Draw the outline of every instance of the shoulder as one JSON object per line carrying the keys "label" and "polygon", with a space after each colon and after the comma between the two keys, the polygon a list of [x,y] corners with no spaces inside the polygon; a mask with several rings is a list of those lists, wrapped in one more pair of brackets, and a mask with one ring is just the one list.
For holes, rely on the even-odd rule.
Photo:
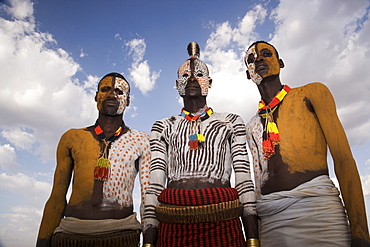
{"label": "shoulder", "polygon": [[90,132],[89,129],[89,127],[85,127],[87,128],[74,128],[70,129],[63,133],[62,137],[76,137],[80,136],[85,135]]}
{"label": "shoulder", "polygon": [[170,117],[155,121],[152,127],[152,131],[157,129],[158,127],[162,129],[166,126],[169,126],[174,124],[174,123],[179,121],[180,120],[184,117],[177,115],[174,116]]}
{"label": "shoulder", "polygon": [[129,134],[136,137],[136,138],[143,139],[149,139],[149,135],[146,133],[142,131],[137,130],[130,127],[128,127],[129,129],[128,134]]}
{"label": "shoulder", "polygon": [[312,82],[314,83],[309,83],[303,86],[292,88],[291,91],[293,93],[304,93],[310,95],[316,95],[319,93],[326,92],[330,92],[327,86],[324,84],[320,82]]}
{"label": "shoulder", "polygon": [[93,138],[93,136],[89,130],[87,129],[89,128],[82,128],[76,129],[78,128],[74,129],[70,129],[63,133],[59,141],[59,145],[63,144],[68,146],[72,146],[76,143],[80,143],[82,139],[83,140],[88,140],[89,137]]}
{"label": "shoulder", "polygon": [[234,124],[235,123],[241,124],[240,123],[244,124],[244,122],[240,115],[233,113],[222,112],[220,113],[216,112],[210,116],[214,119],[219,119],[221,121],[229,122]]}
{"label": "shoulder", "polygon": [[261,123],[260,117],[257,112],[246,124],[246,126],[247,130],[252,128]]}

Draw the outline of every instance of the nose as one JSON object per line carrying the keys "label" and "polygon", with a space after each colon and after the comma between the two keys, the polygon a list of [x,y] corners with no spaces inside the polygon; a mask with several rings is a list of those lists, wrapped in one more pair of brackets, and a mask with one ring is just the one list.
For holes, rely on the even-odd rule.
{"label": "nose", "polygon": [[190,74],[192,75],[188,78],[188,82],[198,82],[197,78],[195,77],[193,73]]}
{"label": "nose", "polygon": [[107,92],[107,98],[116,98],[117,95],[113,88]]}
{"label": "nose", "polygon": [[257,55],[257,56],[255,60],[256,62],[264,60],[263,59],[263,57],[258,54]]}

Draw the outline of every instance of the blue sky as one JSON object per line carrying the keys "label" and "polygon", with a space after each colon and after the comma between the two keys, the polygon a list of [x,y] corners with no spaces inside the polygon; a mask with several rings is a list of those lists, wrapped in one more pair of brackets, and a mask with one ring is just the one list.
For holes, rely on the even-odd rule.
{"label": "blue sky", "polygon": [[[0,246],[34,246],[44,205],[50,193],[55,165],[55,149],[61,134],[70,128],[79,128],[93,124],[97,116],[94,98],[97,81],[104,75],[113,71],[123,73],[131,85],[131,104],[123,117],[127,125],[136,129],[149,132],[154,121],[179,113],[182,102],[174,88],[177,69],[188,57],[186,47],[189,42],[197,41],[201,49],[201,58],[209,67],[213,83],[207,101],[214,110],[238,113],[247,122],[256,111],[259,95],[255,85],[246,79],[243,55],[247,47],[255,40],[271,41],[277,48],[286,66],[281,73],[282,82],[292,87],[300,86],[310,82],[319,81],[327,85],[332,92],[337,104],[338,113],[345,129],[360,173],[369,216],[370,212],[370,109],[367,105],[370,91],[368,62],[370,53],[370,23],[369,18],[370,0],[349,1],[345,0],[309,1],[270,0],[192,1],[169,0],[107,1],[7,0],[0,2],[0,65],[1,69],[0,112],[0,198]],[[140,195],[136,192],[135,199],[137,204]],[[335,176],[332,171],[331,176],[336,183]],[[331,172],[333,165],[329,157]]]}

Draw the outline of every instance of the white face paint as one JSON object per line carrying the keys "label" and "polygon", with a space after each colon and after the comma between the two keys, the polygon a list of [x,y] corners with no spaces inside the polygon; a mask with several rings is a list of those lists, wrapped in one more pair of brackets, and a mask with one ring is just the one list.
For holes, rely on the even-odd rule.
{"label": "white face paint", "polygon": [[[124,79],[117,77],[115,79],[114,89],[116,97],[117,98],[119,102],[119,106],[117,112],[117,114],[122,114],[125,109],[127,105],[128,100],[129,86],[127,82]],[[123,93],[124,94],[120,94],[116,92],[120,92],[121,90]]]}
{"label": "white face paint", "polygon": [[[256,45],[252,45],[248,50],[244,58],[246,66],[252,81],[258,85],[260,84],[263,78],[262,76],[255,72],[255,65],[254,61],[258,58],[257,57]],[[248,57],[250,56],[254,56],[253,62],[249,62],[248,64]]]}
{"label": "white face paint", "polygon": [[[208,94],[208,90],[211,86],[211,79],[209,76],[209,72],[207,67],[203,62],[198,59],[194,59],[194,69],[193,74],[194,76],[197,80],[201,88],[201,92],[202,96],[207,96]],[[187,60],[179,67],[178,72],[178,78],[176,81],[176,87],[178,90],[180,95],[183,96],[185,95],[185,88],[187,84],[188,79],[190,78],[192,73],[190,64],[190,60]]]}

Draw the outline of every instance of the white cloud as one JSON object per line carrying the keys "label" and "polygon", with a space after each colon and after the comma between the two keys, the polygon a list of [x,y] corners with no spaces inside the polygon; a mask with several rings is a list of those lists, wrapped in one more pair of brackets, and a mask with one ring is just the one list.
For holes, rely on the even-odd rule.
{"label": "white cloud", "polygon": [[1,225],[0,230],[0,236],[1,240],[0,244],[4,244],[4,246],[32,246],[36,243],[36,239],[40,220],[42,212],[38,209],[26,205],[22,206],[12,207],[12,213],[1,213],[0,216]]}
{"label": "white cloud", "polygon": [[27,0],[9,0],[10,6],[5,8],[8,13],[14,16],[14,18],[19,19],[24,19],[28,17],[33,17],[33,3]]}
{"label": "white cloud", "polygon": [[313,1],[294,1],[282,0],[270,15],[262,5],[257,5],[251,10],[237,23],[235,28],[228,22],[224,22],[215,26],[215,31],[211,33],[204,49],[204,60],[209,66],[213,82],[213,86],[208,97],[213,107],[227,111],[234,111],[243,116],[247,122],[256,111],[257,103],[260,96],[254,84],[246,79],[243,61],[243,54],[247,47],[254,41],[259,40],[258,34],[266,21],[274,22],[275,30],[269,41],[278,49],[280,56],[284,61],[286,66],[281,72],[282,82],[294,87],[300,86],[315,81],[320,81],[327,85],[332,92],[336,101],[338,112],[350,140],[351,144],[362,144],[370,140],[370,132],[365,130],[370,127],[370,108],[366,107],[368,95],[370,88],[367,78],[370,78],[370,72],[368,68],[368,54],[370,54],[370,26],[368,6],[369,2],[365,0],[361,0],[354,3],[343,0]]}
{"label": "white cloud", "polygon": [[143,61],[145,53],[146,48],[146,44],[144,39],[134,39],[125,43],[129,50],[129,55],[132,55],[133,62],[129,70],[131,79],[136,87],[144,94],[153,89],[156,82],[160,75],[160,71],[158,72],[152,71],[151,73],[150,67],[147,60]]}
{"label": "white cloud", "polygon": [[[94,99],[93,83],[98,80],[94,77],[89,75],[86,82],[81,83],[74,77],[81,67],[62,49],[57,47],[57,43],[50,34],[37,31],[33,15],[33,4],[29,1],[11,1],[11,7],[2,6],[15,18],[10,20],[0,17],[0,39],[2,43],[0,50],[0,66],[2,70],[2,75],[0,97],[0,115],[0,130],[3,129],[3,136],[15,143],[16,147],[30,151],[32,147],[26,148],[27,144],[32,144],[34,153],[39,155],[45,160],[55,159],[55,144],[62,133],[72,126],[83,127],[92,123],[97,114]],[[16,130],[28,130],[21,132],[12,132]]]}
{"label": "white cloud", "polygon": [[367,67],[370,50],[370,42],[368,38],[370,34],[369,20],[368,1],[364,0],[354,2],[329,0],[325,1],[297,1],[293,4],[289,1],[283,0],[275,10],[271,17],[276,24],[276,30],[271,42],[276,46],[286,66],[281,73],[283,81],[292,86],[298,86],[315,81],[320,81],[327,85],[332,92],[336,100],[339,115],[352,144],[360,144],[366,142],[370,137],[370,132],[363,130],[370,126],[370,109],[364,106],[370,86],[366,78],[370,78],[370,71]]}
{"label": "white cloud", "polygon": [[28,133],[19,128],[13,128],[15,129],[5,130],[1,132],[1,136],[5,138],[18,148],[22,150],[26,150],[31,151],[36,141],[34,136],[30,133]]}
{"label": "white cloud", "polygon": [[13,175],[8,175],[5,173],[0,173],[0,184],[2,184],[1,190],[25,196],[29,199],[29,203],[35,203],[39,206],[44,204],[51,191],[51,183],[39,181],[34,178],[28,175],[23,173],[17,173]]}
{"label": "white cloud", "polygon": [[13,147],[12,147],[8,144],[4,144],[6,145],[0,145],[0,166],[4,171],[12,173],[16,172],[19,168],[20,167],[18,163],[16,161],[16,153]]}
{"label": "white cloud", "polygon": [[255,114],[258,101],[260,97],[256,87],[251,81],[247,80],[243,60],[244,52],[251,42],[255,40],[257,36],[256,31],[256,27],[258,23],[263,24],[268,12],[260,5],[256,5],[252,10],[248,11],[244,17],[238,23],[235,28],[232,28],[230,23],[226,22],[216,25],[216,30],[212,33],[207,41],[204,51],[204,60],[209,67],[211,76],[213,80],[212,86],[207,100],[209,105],[220,111],[233,112],[242,116],[246,122]]}
{"label": "white cloud", "polygon": [[83,50],[83,48],[80,48],[80,53],[79,57],[83,58],[84,57],[88,56],[88,54],[86,54]]}
{"label": "white cloud", "polygon": [[365,197],[369,197],[370,199],[370,173],[369,175],[361,176],[362,185],[363,189],[363,192]]}

